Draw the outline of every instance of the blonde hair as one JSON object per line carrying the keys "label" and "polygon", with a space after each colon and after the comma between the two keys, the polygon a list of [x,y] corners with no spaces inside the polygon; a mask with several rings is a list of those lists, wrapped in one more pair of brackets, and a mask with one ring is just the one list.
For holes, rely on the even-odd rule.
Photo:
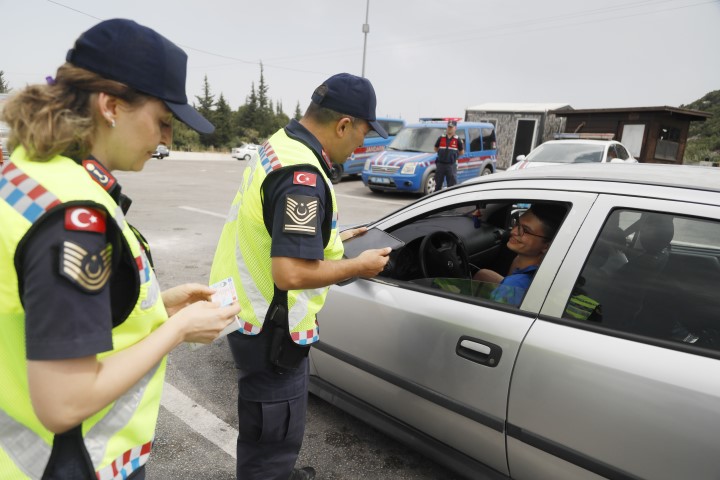
{"label": "blonde hair", "polygon": [[10,151],[19,146],[23,146],[27,152],[30,159],[37,161],[46,161],[58,155],[79,159],[86,157],[92,149],[92,143],[100,117],[90,106],[100,91],[124,100],[133,108],[146,102],[150,98],[123,84],[107,79],[87,70],[66,63],[58,68],[55,80],[46,85],[31,85],[10,97],[5,104],[2,115],[3,119],[10,127],[8,143]]}

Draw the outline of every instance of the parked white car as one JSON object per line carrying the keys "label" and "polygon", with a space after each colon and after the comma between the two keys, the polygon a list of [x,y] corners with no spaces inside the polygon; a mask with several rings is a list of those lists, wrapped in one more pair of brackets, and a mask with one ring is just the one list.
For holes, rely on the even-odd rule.
{"label": "parked white car", "polygon": [[510,166],[507,170],[516,170],[526,168],[577,163],[637,163],[636,159],[630,154],[628,149],[618,141],[610,140],[582,139],[564,139],[548,141],[536,147],[527,156],[521,155],[517,157],[517,162]]}
{"label": "parked white car", "polygon": [[248,144],[243,144],[239,147],[232,149],[232,157],[238,160],[249,160],[253,155],[257,153],[259,146],[255,144],[246,143]]}

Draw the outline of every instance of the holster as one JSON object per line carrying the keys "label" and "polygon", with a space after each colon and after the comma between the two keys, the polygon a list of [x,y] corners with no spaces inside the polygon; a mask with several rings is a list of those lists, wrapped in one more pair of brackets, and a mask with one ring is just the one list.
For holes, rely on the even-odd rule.
{"label": "holster", "polygon": [[264,328],[269,328],[271,336],[269,354],[269,361],[275,368],[276,373],[280,374],[296,370],[300,365],[302,361],[309,353],[310,345],[298,345],[292,340],[289,329],[288,312],[287,291],[279,290],[276,285],[273,299],[264,322]]}

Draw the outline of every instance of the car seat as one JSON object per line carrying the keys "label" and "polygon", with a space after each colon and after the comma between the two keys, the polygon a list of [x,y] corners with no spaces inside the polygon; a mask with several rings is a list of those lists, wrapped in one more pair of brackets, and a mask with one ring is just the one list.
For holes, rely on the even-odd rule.
{"label": "car seat", "polygon": [[670,247],[674,234],[673,217],[665,214],[651,213],[644,213],[641,218],[637,233],[636,254],[630,257],[626,263],[612,273],[604,283],[604,287],[599,287],[597,298],[602,304],[603,316],[603,321],[606,325],[629,330],[643,303],[645,297],[649,291],[664,290],[662,282],[658,282],[658,276],[667,264],[670,254]]}

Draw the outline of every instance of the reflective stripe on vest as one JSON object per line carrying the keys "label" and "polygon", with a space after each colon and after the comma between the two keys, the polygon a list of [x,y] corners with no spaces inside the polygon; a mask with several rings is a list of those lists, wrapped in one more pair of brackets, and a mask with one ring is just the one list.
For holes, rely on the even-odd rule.
{"label": "reflective stripe on vest", "polygon": [[[47,465],[52,449],[53,434],[43,427],[33,411],[29,396],[24,344],[24,311],[18,295],[18,281],[14,266],[15,250],[33,224],[52,208],[68,202],[89,202],[103,207],[122,232],[126,251],[135,258],[141,283],[137,303],[125,321],[112,329],[114,350],[96,355],[102,358],[132,345],[146,336],[167,318],[156,277],[139,242],[125,221],[121,209],[103,189],[92,181],[85,170],[70,159],[58,156],[43,164],[32,162],[26,158],[24,150],[20,146],[0,173],[0,211],[3,217],[3,228],[0,232],[0,263],[5,278],[0,289],[0,328],[4,329],[0,343],[0,377],[3,389],[0,393],[0,477],[40,479]],[[146,462],[154,434],[165,368],[164,359],[119,398],[82,423],[83,441],[99,478],[125,478]]]}
{"label": "reflective stripe on vest", "polygon": [[[262,185],[268,174],[281,168],[292,166],[307,165],[318,171],[328,190],[332,203],[331,229],[330,238],[324,250],[324,258],[328,260],[341,259],[343,250],[337,229],[337,203],[332,185],[314,154],[307,146],[289,137],[282,128],[258,149],[258,156],[251,159],[244,172],[241,185],[233,201],[219,241],[211,272],[210,281],[214,282],[232,276],[238,288],[239,301],[242,308],[239,316],[242,333],[253,335],[260,333],[274,293],[271,270],[271,260],[268,254],[271,244],[271,238],[264,224],[262,206]],[[291,337],[297,344],[311,344],[319,339],[319,329],[314,315],[322,306],[329,287],[304,290],[292,290],[288,292],[288,321]]]}

